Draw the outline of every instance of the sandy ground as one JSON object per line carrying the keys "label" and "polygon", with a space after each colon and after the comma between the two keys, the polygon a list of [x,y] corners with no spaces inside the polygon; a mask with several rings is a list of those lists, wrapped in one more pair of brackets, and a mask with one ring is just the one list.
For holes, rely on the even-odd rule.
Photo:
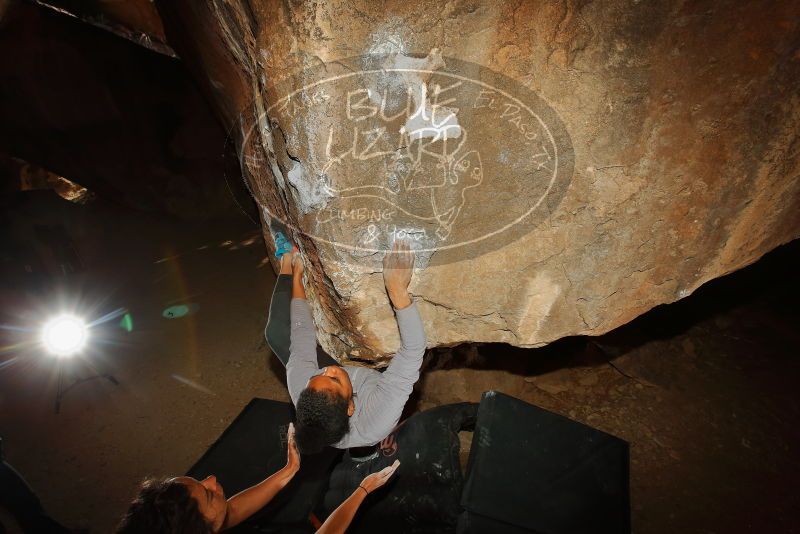
{"label": "sandy ground", "polygon": [[[78,385],[65,396],[60,415],[53,414],[56,362],[29,348],[10,346],[25,334],[4,332],[0,377],[0,429],[7,458],[34,486],[48,511],[65,524],[104,533],[112,529],[143,476],[184,473],[253,396],[288,401],[282,367],[275,362],[262,337],[274,275],[263,262],[266,252],[258,229],[246,219],[208,224],[173,223],[149,215],[124,211],[97,203],[89,208],[48,211],[55,220],[65,221],[79,248],[86,269],[69,281],[73,296],[79,291],[93,318],[123,307],[134,320],[131,333],[116,327],[118,318],[97,329],[90,356],[97,368],[115,374],[120,386],[99,378]],[[631,442],[632,521],[636,532],[794,532],[800,519],[796,481],[800,475],[797,384],[799,376],[795,274],[779,266],[798,257],[795,246],[752,274],[715,284],[675,306],[665,307],[601,339],[566,339],[543,349],[524,351],[498,345],[432,351],[408,411],[454,401],[478,401],[483,390],[497,389],[614,434]],[[32,325],[58,304],[50,293],[31,296],[24,287],[7,284],[2,294],[3,324]],[[175,304],[188,304],[192,313],[180,318],[164,318],[162,311]],[[72,374],[83,377],[91,372],[76,362]]]}

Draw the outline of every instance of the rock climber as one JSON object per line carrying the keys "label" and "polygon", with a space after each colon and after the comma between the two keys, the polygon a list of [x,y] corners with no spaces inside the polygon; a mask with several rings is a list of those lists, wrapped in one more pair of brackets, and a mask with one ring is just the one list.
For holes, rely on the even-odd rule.
{"label": "rock climber", "polygon": [[265,336],[273,352],[286,367],[288,389],[296,410],[297,444],[302,453],[314,453],[327,446],[343,449],[372,446],[384,439],[397,424],[419,374],[426,343],[422,320],[416,305],[407,291],[412,275],[415,255],[407,242],[397,241],[383,259],[383,278],[388,297],[394,311],[399,329],[401,346],[384,372],[364,367],[340,365],[317,346],[315,328],[303,283],[303,262],[297,248],[287,239],[285,229],[275,222],[271,227],[280,264],[280,272],[273,293]]}

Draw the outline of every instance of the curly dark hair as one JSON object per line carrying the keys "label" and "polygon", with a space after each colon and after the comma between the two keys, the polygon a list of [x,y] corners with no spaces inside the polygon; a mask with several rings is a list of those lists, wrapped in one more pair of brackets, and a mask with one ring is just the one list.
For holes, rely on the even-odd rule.
{"label": "curly dark hair", "polygon": [[197,501],[192,497],[186,485],[168,478],[158,479],[151,478],[143,481],[137,496],[131,503],[127,512],[116,529],[116,534],[209,534],[213,533],[212,527],[205,519],[198,509]]}
{"label": "curly dark hair", "polygon": [[295,438],[299,452],[306,454],[313,454],[319,452],[326,446],[337,442],[349,431],[348,400],[340,396],[327,392],[321,392],[306,388],[301,393],[296,404],[296,431]]}

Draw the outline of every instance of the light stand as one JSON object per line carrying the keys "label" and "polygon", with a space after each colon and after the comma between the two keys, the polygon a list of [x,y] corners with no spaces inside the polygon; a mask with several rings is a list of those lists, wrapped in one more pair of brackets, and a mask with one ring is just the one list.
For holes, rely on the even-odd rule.
{"label": "light stand", "polygon": [[113,374],[99,372],[97,368],[84,358],[81,359],[85,366],[89,368],[93,374],[80,378],[74,378],[70,384],[65,386],[64,367],[65,362],[63,358],[58,358],[57,381],[57,390],[55,402],[55,413],[59,415],[61,402],[63,398],[69,390],[82,383],[98,378],[105,378],[113,384],[118,386],[119,382]]}
{"label": "light stand", "polygon": [[65,385],[65,378],[64,361],[79,354],[83,349],[88,341],[89,331],[83,320],[72,315],[62,315],[52,319],[45,324],[42,330],[42,343],[49,353],[57,358],[57,390],[55,404],[55,413],[59,414],[61,402],[68,391],[81,383],[97,378],[105,378],[115,385],[119,385],[118,380],[113,375],[106,373],[101,373],[86,358],[81,358],[82,363],[91,370],[94,374],[81,378],[74,378],[70,385]]}

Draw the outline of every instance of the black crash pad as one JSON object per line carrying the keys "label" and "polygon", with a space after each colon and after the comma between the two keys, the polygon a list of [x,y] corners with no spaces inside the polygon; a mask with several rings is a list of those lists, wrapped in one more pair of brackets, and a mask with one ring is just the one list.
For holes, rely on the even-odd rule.
{"label": "black crash pad", "polygon": [[402,463],[388,484],[365,499],[347,534],[407,534],[455,532],[461,508],[459,504],[463,482],[459,459],[459,431],[473,429],[478,406],[474,403],[457,403],[433,408],[413,415],[395,429],[384,441],[376,457],[362,460],[352,458],[349,451],[335,467],[323,503],[325,511],[319,518],[326,517],[356,489],[365,476],[378,471],[398,460]]}
{"label": "black crash pad", "polygon": [[534,532],[538,534],[599,533],[623,534],[630,532],[629,487],[629,448],[627,442],[598,430],[500,393],[490,391],[484,394],[479,407],[461,501],[465,511],[459,519],[459,532],[469,533],[498,532]]}

